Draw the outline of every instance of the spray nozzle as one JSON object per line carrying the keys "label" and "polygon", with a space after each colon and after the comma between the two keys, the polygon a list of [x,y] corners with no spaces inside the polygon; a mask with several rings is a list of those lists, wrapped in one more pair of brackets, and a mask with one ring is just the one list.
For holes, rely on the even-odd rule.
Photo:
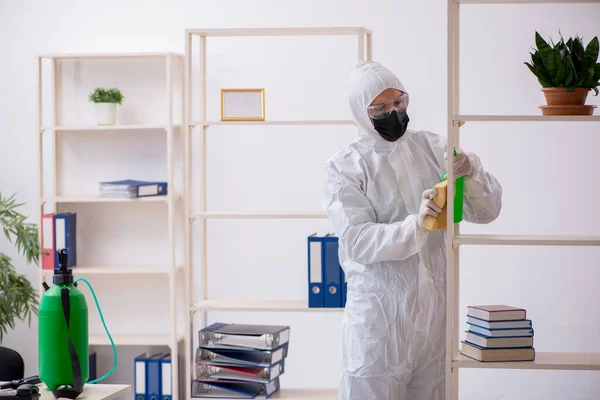
{"label": "spray nozzle", "polygon": [[67,257],[67,253],[66,249],[63,248],[58,251],[58,260],[60,267],[61,270],[65,271],[67,268],[67,263],[68,259]]}
{"label": "spray nozzle", "polygon": [[73,277],[71,269],[67,268],[68,264],[68,258],[67,249],[62,248],[57,251],[58,255],[58,262],[61,267],[54,270],[53,283],[56,284],[73,284]]}

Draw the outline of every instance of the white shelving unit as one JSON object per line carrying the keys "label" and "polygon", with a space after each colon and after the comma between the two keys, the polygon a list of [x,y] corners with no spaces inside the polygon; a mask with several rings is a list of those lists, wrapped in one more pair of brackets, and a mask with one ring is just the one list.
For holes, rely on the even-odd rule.
{"label": "white shelving unit", "polygon": [[[192,286],[195,267],[191,264],[193,248],[199,243],[200,261],[201,300],[196,304],[190,303],[189,323],[190,336],[186,338],[186,388],[187,398],[191,398],[191,381],[193,377],[194,348],[192,348],[193,338],[199,328],[194,327],[192,317],[195,312],[202,312],[202,325],[206,326],[208,312],[215,311],[282,312],[339,312],[340,309],[308,308],[307,301],[283,301],[279,300],[263,301],[207,299],[208,280],[207,241],[207,220],[211,218],[232,219],[321,219],[326,218],[324,211],[284,211],[280,210],[268,212],[211,211],[207,210],[206,163],[207,132],[210,126],[268,125],[283,126],[320,126],[355,125],[351,120],[306,120],[239,122],[206,121],[206,43],[208,37],[257,36],[309,36],[332,35],[356,35],[358,39],[358,60],[371,60],[371,31],[361,27],[340,28],[263,28],[241,29],[191,29],[186,31],[185,94],[185,114],[188,128],[185,134],[185,185],[191,189],[192,178],[191,137],[195,128],[199,128],[202,147],[200,160],[201,176],[201,191],[199,211],[194,212],[190,192],[185,197],[185,215],[190,217],[185,229],[186,257],[186,279]],[[193,37],[198,37],[200,42],[199,79],[200,91],[199,102],[200,120],[192,120],[192,41]],[[316,400],[337,400],[337,389],[325,390],[309,389],[283,389],[274,398],[297,400],[309,399]],[[198,239],[192,238],[192,223],[200,223]],[[186,298],[193,299],[190,295],[191,287],[186,285]]]}
{"label": "white shelving unit", "polygon": [[[184,266],[177,264],[176,221],[177,207],[181,207],[181,194],[177,195],[175,181],[175,158],[176,152],[183,155],[183,139],[179,148],[175,148],[175,134],[180,125],[174,123],[175,119],[174,92],[181,96],[181,108],[177,115],[183,122],[183,55],[172,53],[124,53],[120,54],[62,54],[42,55],[38,57],[38,150],[40,209],[42,215],[47,212],[44,208],[49,207],[56,213],[68,210],[70,205],[76,205],[82,203],[130,203],[134,204],[157,203],[165,205],[164,211],[167,215],[167,224],[164,228],[168,233],[169,263],[162,265],[77,265],[73,268],[74,277],[103,277],[108,274],[139,279],[163,274],[169,283],[167,292],[156,294],[164,296],[169,303],[169,318],[161,323],[168,327],[168,332],[163,335],[146,334],[128,335],[113,334],[113,340],[117,346],[166,346],[170,348],[173,362],[172,375],[174,387],[178,387],[181,378],[179,370],[179,344],[184,342],[185,336],[178,327],[176,282],[181,280],[183,274]],[[135,199],[100,198],[93,195],[67,196],[60,195],[58,187],[60,166],[62,161],[57,150],[63,133],[68,132],[74,135],[87,135],[100,132],[112,135],[119,133],[126,136],[129,132],[158,131],[164,131],[168,190],[168,195]],[[166,118],[163,124],[140,124],[105,126],[83,125],[62,125],[61,113],[64,109],[60,101],[62,88],[61,63],[67,60],[71,62],[84,63],[90,60],[102,60],[102,62],[127,62],[131,60],[152,60],[164,64],[164,83],[165,97],[164,110]],[[44,138],[51,134],[51,158],[49,164],[53,165],[53,187],[46,192],[44,156]],[[106,334],[90,334],[89,341],[90,345],[108,346],[110,342]],[[44,126],[44,108],[47,103],[51,103],[51,123]],[[39,274],[42,281],[51,279],[53,270],[43,270],[40,262]],[[50,77],[50,93],[44,93],[43,78],[46,71]],[[135,315],[135,310],[141,304],[131,304],[131,315]],[[173,393],[173,400],[180,399],[176,389]],[[109,321],[109,325],[116,326],[122,321]],[[95,305],[89,304],[90,312],[95,312]],[[187,304],[188,300],[184,298],[183,303]],[[40,287],[40,296],[44,290]]]}
{"label": "white shelving unit", "polygon": [[[600,353],[566,353],[536,352],[536,359],[532,362],[506,362],[496,363],[490,362],[480,363],[459,354],[459,319],[461,314],[459,308],[459,247],[465,245],[557,246],[600,246],[600,236],[555,236],[533,235],[461,235],[458,224],[453,224],[454,206],[453,202],[448,202],[447,259],[447,291],[446,295],[447,305],[446,348],[446,399],[451,400],[458,400],[458,374],[460,368],[519,369],[554,370],[600,370]],[[448,0],[447,16],[448,28],[448,148],[453,148],[458,145],[460,127],[467,122],[499,122],[503,123],[542,122],[600,122],[600,116],[554,116],[532,115],[461,115],[459,108],[459,52],[460,44],[459,31],[460,9],[462,4],[534,4],[557,3],[571,4],[580,3],[595,3],[600,4],[600,0]],[[449,185],[448,190],[448,198],[454,198],[454,185]],[[454,181],[454,171],[450,164],[448,181]]]}

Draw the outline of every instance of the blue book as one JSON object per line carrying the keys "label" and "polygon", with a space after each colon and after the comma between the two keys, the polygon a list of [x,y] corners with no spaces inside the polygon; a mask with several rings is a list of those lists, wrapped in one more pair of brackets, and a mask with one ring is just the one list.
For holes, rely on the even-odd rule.
{"label": "blue book", "polygon": [[499,337],[497,338],[506,337],[515,337],[534,336],[534,332],[533,328],[522,328],[508,329],[504,328],[498,329],[488,329],[469,323],[469,331],[482,335],[486,337]]}
{"label": "blue book", "polygon": [[318,237],[316,233],[308,237],[308,276],[309,280],[308,287],[308,298],[309,308],[320,308],[325,306],[325,300],[323,280],[323,237]]}
{"label": "blue book", "polygon": [[242,382],[233,380],[213,380],[197,379],[192,381],[192,397],[203,398],[214,398],[214,397],[231,399],[262,398],[269,398],[278,391],[280,387],[279,378],[267,383]]}
{"label": "blue book", "polygon": [[100,196],[105,197],[119,197],[132,198],[165,195],[167,194],[167,182],[142,181],[134,180],[122,180],[120,181],[115,181],[101,182],[100,187]]}
{"label": "blue book", "polygon": [[501,337],[488,337],[471,331],[467,331],[465,340],[470,343],[486,348],[506,348],[529,347],[533,347],[533,336],[523,336]]}
{"label": "blue book", "polygon": [[325,285],[325,307],[332,308],[337,308],[342,307],[342,280],[341,267],[339,263],[338,250],[338,245],[339,239],[331,234],[327,234],[324,238],[323,273]]}
{"label": "blue book", "polygon": [[60,249],[67,249],[67,268],[73,268],[77,263],[77,248],[76,237],[77,213],[62,213],[60,214],[56,214],[54,218],[55,226],[54,228],[55,234],[56,264],[56,268],[59,268],[58,253]]}
{"label": "blue book", "polygon": [[462,344],[460,353],[469,358],[482,362],[506,362],[529,361],[535,361],[535,351],[533,347],[515,348],[487,348],[463,341]]}

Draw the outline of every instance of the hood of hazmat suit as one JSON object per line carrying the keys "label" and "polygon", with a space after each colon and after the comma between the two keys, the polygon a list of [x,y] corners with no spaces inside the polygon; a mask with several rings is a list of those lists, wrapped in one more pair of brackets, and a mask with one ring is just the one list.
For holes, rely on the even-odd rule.
{"label": "hood of hazmat suit", "polygon": [[[339,238],[339,257],[348,281],[347,296],[342,329],[343,360],[339,399],[416,400],[445,399],[445,305],[446,231],[424,231],[418,226],[417,217],[423,192],[441,181],[441,176],[447,169],[444,154],[447,149],[446,138],[430,132],[409,130],[398,140],[392,143],[384,140],[374,128],[366,109],[383,90],[393,88],[407,92],[397,77],[385,67],[375,62],[362,61],[355,68],[350,77],[349,100],[354,120],[360,131],[360,136],[328,161],[324,198],[324,206]],[[475,223],[490,223],[500,214],[502,189],[497,180],[483,169],[478,157],[474,155],[473,172],[465,180],[463,221]]]}

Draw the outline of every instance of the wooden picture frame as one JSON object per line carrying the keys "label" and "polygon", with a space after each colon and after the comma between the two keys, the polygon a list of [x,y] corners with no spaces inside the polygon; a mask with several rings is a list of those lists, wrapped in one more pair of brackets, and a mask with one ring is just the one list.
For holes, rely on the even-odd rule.
{"label": "wooden picture frame", "polygon": [[265,100],[264,89],[221,89],[221,121],[265,121]]}

